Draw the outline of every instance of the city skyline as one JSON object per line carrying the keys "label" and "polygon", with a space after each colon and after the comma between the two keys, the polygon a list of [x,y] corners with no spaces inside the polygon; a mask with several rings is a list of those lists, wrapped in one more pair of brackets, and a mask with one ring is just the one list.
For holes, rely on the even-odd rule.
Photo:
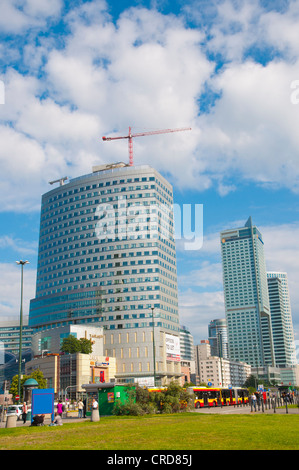
{"label": "city skyline", "polygon": [[131,125],[136,131],[191,126],[192,132],[147,137],[134,141],[134,165],[149,165],[161,173],[173,186],[175,204],[203,204],[203,247],[189,253],[178,240],[177,256],[180,323],[188,327],[197,343],[208,337],[208,325],[211,320],[225,317],[219,233],[224,229],[242,226],[250,216],[263,234],[267,271],[287,272],[288,276],[295,340],[299,341],[299,295],[296,288],[299,276],[297,240],[299,236],[298,207],[298,126],[299,106],[295,98],[299,53],[297,34],[299,7],[296,2],[239,1],[159,2],[140,1],[128,2],[79,1],[71,8],[69,2],[56,0],[52,2],[26,2],[21,10],[16,2],[3,2],[0,84],[4,86],[4,99],[0,107],[1,214],[0,252],[1,260],[0,319],[18,318],[20,305],[20,273],[14,261],[27,258],[31,263],[24,269],[24,314],[29,313],[29,300],[35,296],[40,208],[41,195],[50,189],[49,182],[65,176],[73,179],[89,172],[93,165],[129,160],[125,141],[106,143],[101,140],[103,135],[123,135]]}

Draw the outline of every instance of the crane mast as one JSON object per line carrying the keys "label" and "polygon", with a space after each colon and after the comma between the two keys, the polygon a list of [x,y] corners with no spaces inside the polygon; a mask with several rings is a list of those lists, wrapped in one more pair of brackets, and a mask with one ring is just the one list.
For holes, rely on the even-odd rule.
{"label": "crane mast", "polygon": [[191,128],[184,128],[168,129],[152,131],[149,132],[135,133],[133,135],[132,130],[130,126],[129,129],[128,135],[124,136],[108,137],[103,136],[102,139],[104,141],[108,141],[124,139],[128,139],[129,159],[129,166],[133,166],[133,138],[137,137],[153,135],[168,133],[172,133],[177,132],[191,130]]}

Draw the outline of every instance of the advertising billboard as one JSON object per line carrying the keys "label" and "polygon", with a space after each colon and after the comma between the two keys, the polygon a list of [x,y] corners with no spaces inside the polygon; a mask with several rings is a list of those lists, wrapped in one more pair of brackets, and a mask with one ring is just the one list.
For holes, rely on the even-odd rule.
{"label": "advertising billboard", "polygon": [[179,362],[180,360],[180,340],[178,336],[171,335],[167,334],[165,334],[166,355],[167,360],[169,360]]}

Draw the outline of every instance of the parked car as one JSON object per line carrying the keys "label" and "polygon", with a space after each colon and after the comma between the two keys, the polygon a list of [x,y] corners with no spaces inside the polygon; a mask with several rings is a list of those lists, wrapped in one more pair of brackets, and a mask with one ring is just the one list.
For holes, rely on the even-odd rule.
{"label": "parked car", "polygon": [[7,412],[7,416],[14,415],[16,415],[17,416],[17,420],[20,420],[22,416],[22,406],[20,405],[12,405],[8,407]]}

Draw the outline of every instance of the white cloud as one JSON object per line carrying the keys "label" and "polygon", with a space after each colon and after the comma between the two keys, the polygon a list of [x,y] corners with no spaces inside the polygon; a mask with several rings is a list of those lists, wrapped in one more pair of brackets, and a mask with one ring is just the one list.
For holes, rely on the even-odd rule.
{"label": "white cloud", "polygon": [[223,291],[218,291],[198,293],[193,291],[193,289],[189,289],[179,295],[179,302],[180,324],[188,327],[193,335],[195,344],[199,344],[200,340],[208,338],[208,325],[212,320],[220,318],[225,318]]}
{"label": "white cloud", "polygon": [[[0,263],[0,310],[1,314],[0,319],[5,318],[7,320],[11,318],[16,319],[20,313],[20,298],[21,280],[20,267],[16,264]],[[23,282],[23,312],[24,316],[28,316],[30,299],[34,297],[35,295],[36,270],[31,268],[29,264],[24,267]]]}
{"label": "white cloud", "polygon": [[60,13],[62,5],[62,0],[26,0],[22,1],[18,0],[2,0],[1,3],[0,27],[2,32],[17,34],[20,34],[31,28],[40,28],[45,25],[46,20]]}
{"label": "white cloud", "polygon": [[179,284],[181,288],[187,287],[192,285],[195,290],[199,287],[207,289],[211,286],[214,288],[222,288],[222,267],[221,263],[212,263],[208,261],[204,261],[199,264],[198,265],[197,269],[190,271],[186,274],[179,276]]}
{"label": "white cloud", "polygon": [[[4,126],[17,131],[16,140],[31,148],[28,168],[33,169],[30,190],[34,181],[42,181],[36,186],[38,194],[47,190],[47,180],[65,175],[72,176],[90,172],[92,164],[107,161],[127,161],[126,142],[102,143],[101,135],[126,132],[129,126],[140,129],[192,127],[192,132],[135,139],[134,144],[135,164],[149,163],[164,173],[179,188],[195,188],[203,191],[215,185],[222,196],[236,190],[239,181],[243,179],[263,184],[287,187],[295,191],[299,190],[298,142],[298,106],[290,104],[291,82],[297,78],[298,64],[295,22],[299,12],[293,1],[284,13],[264,10],[257,0],[234,3],[227,1],[216,2],[217,14],[211,27],[209,40],[203,30],[187,28],[182,20],[172,15],[163,15],[154,10],[135,8],[124,11],[115,25],[107,13],[107,4],[101,1],[88,2],[72,9],[64,19],[71,32],[56,46],[53,36],[40,38],[38,46],[29,40],[24,49],[24,60],[29,72],[23,75],[9,68],[3,77],[5,83],[6,103],[0,110]],[[28,0],[20,10],[16,1],[10,4],[6,1],[4,11],[17,21],[18,15],[28,22],[28,18],[39,20],[59,14],[61,6],[60,0],[52,3]],[[281,51],[292,50],[293,61],[284,60],[283,56],[263,66],[249,59],[244,61],[244,51],[261,41]],[[198,115],[198,101],[206,86],[219,94],[219,98],[209,114]],[[9,138],[2,151],[3,168],[11,175],[15,175],[15,163],[19,169],[20,158],[11,150]],[[22,207],[13,194],[13,187],[19,185],[19,179],[15,176],[11,183],[0,182],[6,193],[4,208]],[[205,56],[205,46],[221,53],[228,62],[222,70],[215,74],[215,64]],[[280,50],[272,26],[272,18],[275,25],[281,20],[280,32],[284,39],[284,45]],[[24,207],[32,207],[32,202],[26,202],[25,189],[22,198]],[[11,44],[9,56],[14,57]],[[15,50],[15,54],[21,54],[21,50]]]}
{"label": "white cloud", "polygon": [[285,224],[278,226],[260,227],[265,245],[266,266],[268,271],[282,272],[286,272],[288,276],[288,280],[293,321],[296,339],[299,339],[299,294],[298,289],[299,267],[298,263],[299,255],[299,249],[298,245],[299,235],[299,223],[294,223],[292,224]]}
{"label": "white cloud", "polygon": [[14,252],[19,253],[23,256],[32,255],[36,255],[37,253],[37,243],[35,242],[29,242],[14,238],[15,237],[5,235],[0,237],[0,249],[4,249],[8,248],[13,250]]}
{"label": "white cloud", "polygon": [[[281,62],[272,62],[265,66],[248,61],[243,64],[230,64],[214,81],[217,89],[221,91],[222,97],[217,103],[212,113],[206,116],[199,117],[199,124],[202,130],[201,147],[199,146],[199,158],[203,158],[205,162],[205,170],[220,181],[224,178],[240,177],[246,180],[289,188],[297,192],[299,188],[299,169],[297,151],[299,140],[297,129],[299,120],[298,107],[290,103],[291,90],[290,85],[298,70],[298,63],[288,64]],[[210,157],[205,160],[205,154]]]}
{"label": "white cloud", "polygon": [[[129,125],[146,129],[190,127],[197,114],[196,100],[203,88],[204,83],[213,70],[213,64],[208,61],[199,45],[203,35],[199,31],[188,29],[177,19],[144,9],[134,9],[122,15],[115,26],[104,11],[102,2],[94,2],[73,10],[67,18],[72,32],[66,39],[64,48],[50,50],[51,38],[38,47],[35,58],[31,44],[26,45],[26,64],[32,59],[32,73],[45,62],[41,79],[8,69],[4,77],[7,103],[0,110],[3,126],[1,130],[3,146],[1,151],[2,173],[10,176],[2,182],[2,210],[35,207],[32,201],[37,195],[48,190],[47,181],[66,175],[71,177],[90,172],[92,164],[113,161],[128,161],[126,141],[110,144],[101,142],[101,136],[116,129],[127,132]],[[199,183],[196,169],[201,170],[202,164],[192,157],[200,133],[195,128],[188,136],[184,133],[144,138],[134,142],[135,164],[149,163],[162,171],[170,172],[170,178],[179,185]],[[202,187],[209,187],[212,181],[203,174],[200,178]],[[189,155],[191,165],[187,171],[182,154]],[[21,199],[12,188],[19,187],[22,180]],[[16,171],[22,167],[22,177]],[[16,145],[12,148],[15,139]]]}

